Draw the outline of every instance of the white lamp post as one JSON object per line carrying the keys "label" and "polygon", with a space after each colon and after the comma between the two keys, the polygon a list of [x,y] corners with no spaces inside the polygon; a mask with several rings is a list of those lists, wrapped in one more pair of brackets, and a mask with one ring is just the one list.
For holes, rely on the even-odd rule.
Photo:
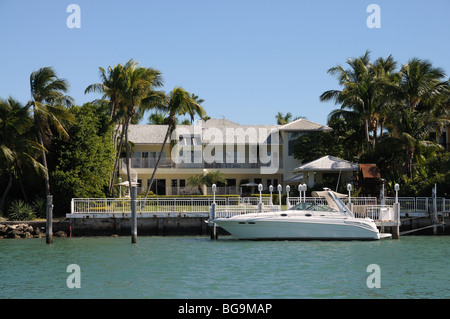
{"label": "white lamp post", "polygon": [[395,194],[395,203],[398,203],[398,197],[399,185],[397,182],[394,186]]}
{"label": "white lamp post", "polygon": [[349,182],[349,184],[347,184],[347,187],[349,199],[349,205],[351,202],[351,196],[352,186]]}
{"label": "white lamp post", "polygon": [[258,185],[258,189],[260,196],[258,206],[258,212],[262,212],[262,194],[263,186],[261,183]]}
{"label": "white lamp post", "polygon": [[279,194],[279,202],[280,212],[281,210],[281,198],[282,186],[280,183],[277,187]]}
{"label": "white lamp post", "polygon": [[272,207],[273,205],[272,194],[273,190],[273,186],[271,185],[269,186],[270,196],[270,200]]}
{"label": "white lamp post", "polygon": [[120,183],[122,182],[122,178],[120,176],[119,178],[119,198],[121,198],[121,184]]}
{"label": "white lamp post", "polygon": [[287,198],[286,201],[287,209],[290,209],[291,205],[290,207],[289,195],[290,191],[290,187],[288,184],[286,187]]}
{"label": "white lamp post", "polygon": [[211,186],[213,194],[213,202],[215,205],[215,196],[216,188],[216,184],[212,184],[212,188]]}

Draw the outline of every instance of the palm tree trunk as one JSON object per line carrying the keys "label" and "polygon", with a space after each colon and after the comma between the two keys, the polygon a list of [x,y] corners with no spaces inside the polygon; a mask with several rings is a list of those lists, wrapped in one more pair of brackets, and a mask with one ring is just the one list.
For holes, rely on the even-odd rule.
{"label": "palm tree trunk", "polygon": [[163,151],[165,146],[172,127],[172,124],[169,124],[160,152],[152,174],[151,180],[150,181],[148,186],[147,184],[147,189],[145,197],[146,199],[150,190],[154,180],[155,175],[161,159]]}
{"label": "palm tree trunk", "polygon": [[2,197],[0,204],[0,211],[3,211],[4,203],[5,205],[6,198],[12,186],[12,173],[10,167],[8,167],[9,169],[9,178],[8,183]]}
{"label": "palm tree trunk", "polygon": [[412,181],[413,178],[413,165],[414,153],[414,149],[410,149],[408,148],[406,152],[406,159],[407,169],[407,173]]}
{"label": "palm tree trunk", "polygon": [[131,191],[132,183],[131,178],[130,159],[130,150],[128,140],[128,126],[131,119],[127,116],[126,120],[125,121],[125,129],[124,127],[125,134],[126,152],[126,156],[127,174],[127,178],[129,183],[129,187]]}
{"label": "palm tree trunk", "polygon": [[22,177],[20,172],[20,168],[17,164],[16,166],[18,167],[17,173],[20,186],[25,202],[28,202],[28,197],[24,187]]}
{"label": "palm tree trunk", "polygon": [[366,117],[365,122],[365,128],[366,144],[366,151],[368,151],[370,147],[369,130],[369,121]]}
{"label": "palm tree trunk", "polygon": [[44,146],[43,138],[40,129],[39,125],[35,126],[37,127],[38,138],[39,142],[42,147],[41,150],[41,154],[43,163],[42,163],[45,169],[44,175],[45,181],[45,186],[46,196],[50,196],[50,187],[49,178],[48,169],[45,151]]}
{"label": "palm tree trunk", "polygon": [[118,169],[118,165],[120,160],[120,155],[123,144],[123,142],[125,131],[125,124],[122,124],[122,130],[118,148],[117,149],[113,171],[112,170],[109,184],[109,192],[111,195],[112,191],[113,185],[116,175],[116,173]]}

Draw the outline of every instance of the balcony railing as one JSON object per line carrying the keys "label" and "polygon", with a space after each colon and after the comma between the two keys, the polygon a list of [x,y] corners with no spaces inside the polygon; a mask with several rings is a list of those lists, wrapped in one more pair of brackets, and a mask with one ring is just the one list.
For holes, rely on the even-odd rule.
{"label": "balcony railing", "polygon": [[[258,169],[264,167],[268,167],[268,165],[257,162],[258,163],[249,163],[247,159],[245,163],[215,163],[217,162],[209,163],[204,162],[198,163],[175,163],[170,159],[166,158],[162,158],[159,163],[158,168],[182,168],[191,169],[196,168],[219,169]],[[138,169],[155,168],[157,160],[156,158],[131,158],[131,168]],[[122,165],[125,166],[127,161],[122,157]],[[281,162],[278,168],[282,168]]]}

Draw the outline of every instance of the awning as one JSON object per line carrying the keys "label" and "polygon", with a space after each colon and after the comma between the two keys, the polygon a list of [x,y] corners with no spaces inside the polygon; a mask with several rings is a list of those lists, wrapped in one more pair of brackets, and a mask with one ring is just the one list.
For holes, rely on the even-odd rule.
{"label": "awning", "polygon": [[358,164],[354,163],[332,156],[326,156],[302,165],[290,170],[294,172],[319,171],[335,172],[346,171],[358,171]]}

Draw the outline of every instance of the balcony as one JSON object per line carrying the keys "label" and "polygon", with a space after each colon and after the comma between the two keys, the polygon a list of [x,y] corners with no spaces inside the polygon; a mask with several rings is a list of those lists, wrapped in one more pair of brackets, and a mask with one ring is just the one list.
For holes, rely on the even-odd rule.
{"label": "balcony", "polygon": [[[161,158],[158,168],[167,168],[192,169],[197,168],[204,169],[259,169],[263,167],[268,167],[268,164],[256,163],[249,163],[247,158],[245,163],[215,163],[217,162],[209,163],[204,162],[200,163],[175,163],[170,159],[165,158]],[[157,160],[156,158],[131,158],[131,168],[138,169],[150,169],[155,168]],[[126,167],[126,162],[124,158],[122,158],[122,167]],[[280,164],[278,168],[282,168],[281,162]]]}

